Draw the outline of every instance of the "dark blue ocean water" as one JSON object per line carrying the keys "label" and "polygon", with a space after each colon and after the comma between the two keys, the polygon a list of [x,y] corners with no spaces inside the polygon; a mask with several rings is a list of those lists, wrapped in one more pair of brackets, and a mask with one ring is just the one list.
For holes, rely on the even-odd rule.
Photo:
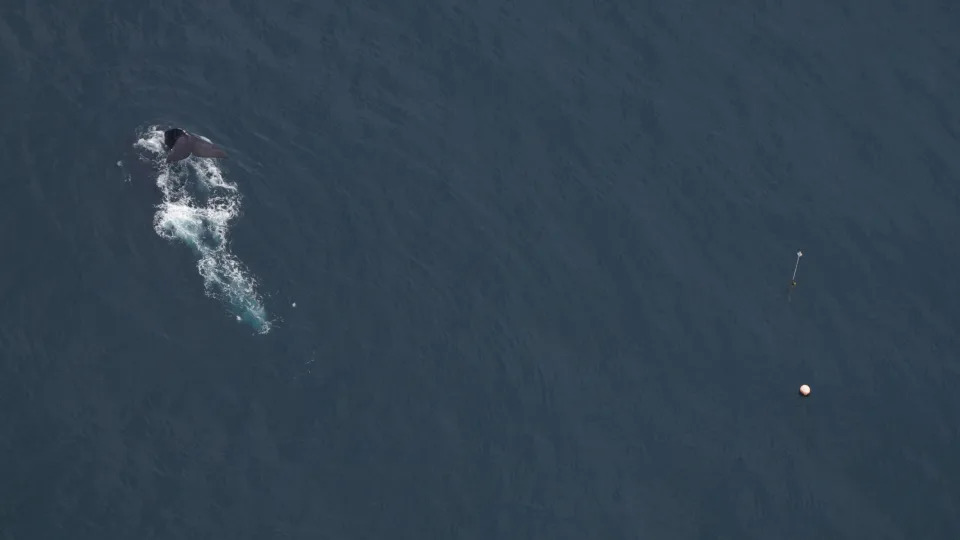
{"label": "dark blue ocean water", "polygon": [[[793,539],[954,539],[960,537],[960,286],[958,282],[960,207],[960,8],[947,1],[524,2],[244,1],[44,2],[9,0],[0,6],[0,232],[0,539]],[[150,139],[154,127],[179,126],[215,141],[231,154],[217,163],[197,158],[168,169]],[[797,249],[804,252],[793,293],[787,291]],[[806,400],[796,394],[802,382],[814,388]]]}

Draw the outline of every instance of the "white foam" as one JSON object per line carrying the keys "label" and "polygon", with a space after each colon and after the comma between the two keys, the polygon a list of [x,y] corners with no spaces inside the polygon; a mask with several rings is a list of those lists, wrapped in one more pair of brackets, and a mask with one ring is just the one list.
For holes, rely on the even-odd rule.
{"label": "white foam", "polygon": [[152,126],[141,134],[134,146],[144,151],[157,165],[160,171],[155,181],[163,196],[154,218],[154,229],[160,237],[179,240],[191,247],[198,256],[197,268],[202,277],[207,295],[225,302],[238,321],[245,321],[262,334],[269,332],[272,326],[258,293],[256,280],[250,275],[239,260],[230,252],[228,238],[230,222],[239,215],[241,199],[237,186],[227,181],[214,160],[193,156],[171,165],[165,163],[166,153],[163,144],[163,132]]}

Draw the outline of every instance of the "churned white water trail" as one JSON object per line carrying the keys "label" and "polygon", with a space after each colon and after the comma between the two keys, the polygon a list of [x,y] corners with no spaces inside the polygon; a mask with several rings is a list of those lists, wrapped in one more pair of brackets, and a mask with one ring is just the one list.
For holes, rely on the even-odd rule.
{"label": "churned white water trail", "polygon": [[229,246],[229,230],[232,220],[240,214],[241,197],[236,185],[225,179],[215,160],[193,156],[173,164],[165,164],[164,134],[157,127],[153,126],[139,134],[135,146],[157,165],[156,183],[163,197],[154,216],[154,229],[161,237],[182,242],[191,247],[197,257],[197,267],[208,296],[224,302],[229,310],[238,320],[248,324],[261,334],[269,333],[272,326],[257,290],[257,281],[231,252]]}

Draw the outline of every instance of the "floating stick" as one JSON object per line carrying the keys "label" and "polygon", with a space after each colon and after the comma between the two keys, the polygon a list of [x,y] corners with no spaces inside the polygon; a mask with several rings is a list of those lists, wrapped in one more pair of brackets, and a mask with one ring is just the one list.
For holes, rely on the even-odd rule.
{"label": "floating stick", "polygon": [[797,257],[795,266],[791,280],[791,287],[796,287],[797,284],[796,279],[797,270],[799,265],[800,259],[803,255],[802,251],[797,251]]}
{"label": "floating stick", "polygon": [[796,288],[797,284],[796,277],[797,271],[799,264],[800,258],[803,256],[802,251],[797,251],[797,257],[795,266],[788,290],[788,302],[792,301],[791,300],[792,291]]}

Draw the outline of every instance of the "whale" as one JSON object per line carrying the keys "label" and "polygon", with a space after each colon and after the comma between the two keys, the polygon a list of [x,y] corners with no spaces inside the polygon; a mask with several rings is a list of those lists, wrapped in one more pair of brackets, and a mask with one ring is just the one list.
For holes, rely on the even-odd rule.
{"label": "whale", "polygon": [[172,128],[164,131],[164,144],[168,153],[166,159],[166,163],[174,163],[185,159],[192,155],[205,158],[223,158],[227,157],[227,153],[222,149],[216,145],[200,137],[191,134],[180,128]]}

